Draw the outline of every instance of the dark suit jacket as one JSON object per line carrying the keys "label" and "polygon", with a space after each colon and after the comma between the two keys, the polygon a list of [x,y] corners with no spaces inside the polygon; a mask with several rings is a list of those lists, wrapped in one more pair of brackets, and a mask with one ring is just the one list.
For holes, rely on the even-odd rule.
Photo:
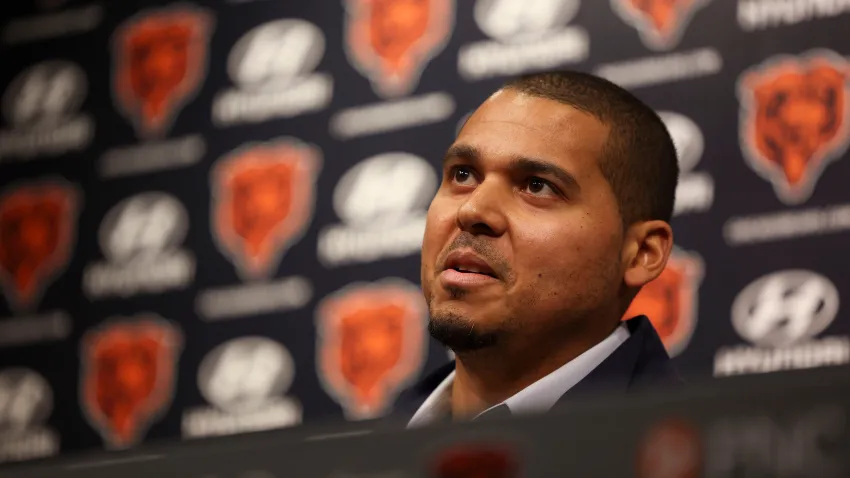
{"label": "dark suit jacket", "polygon": [[[584,395],[603,392],[607,394],[620,394],[655,387],[673,386],[683,383],[653,326],[646,316],[638,316],[626,321],[631,336],[594,370],[560,398],[555,408]],[[456,364],[452,361],[433,372],[416,385],[401,394],[396,402],[395,419],[409,420],[435,388],[454,370]]]}

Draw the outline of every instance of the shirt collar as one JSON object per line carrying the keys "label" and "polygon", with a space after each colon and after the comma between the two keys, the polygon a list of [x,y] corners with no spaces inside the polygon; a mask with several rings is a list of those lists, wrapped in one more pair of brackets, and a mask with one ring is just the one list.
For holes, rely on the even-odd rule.
{"label": "shirt collar", "polygon": [[456,371],[452,370],[449,374],[434,390],[423,403],[414,415],[408,424],[409,427],[431,424],[446,419],[451,414],[451,391]]}
{"label": "shirt collar", "polygon": [[[601,342],[561,367],[510,397],[503,402],[514,415],[548,411],[568,391],[583,379],[598,366],[629,338],[630,333],[625,324],[621,324],[614,332]],[[452,371],[434,390],[416,412],[408,424],[408,428],[431,424],[445,419],[450,415],[451,405],[451,392],[456,371]],[[502,403],[498,403],[481,413],[483,414]]]}

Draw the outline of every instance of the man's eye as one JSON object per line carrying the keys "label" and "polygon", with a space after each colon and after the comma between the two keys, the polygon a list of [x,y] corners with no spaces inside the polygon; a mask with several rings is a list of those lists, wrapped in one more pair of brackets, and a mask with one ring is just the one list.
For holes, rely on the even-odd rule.
{"label": "man's eye", "polygon": [[451,174],[452,179],[456,182],[462,184],[471,179],[472,178],[472,174],[467,167],[458,166],[452,169]]}
{"label": "man's eye", "polygon": [[539,195],[554,194],[556,193],[553,187],[546,181],[540,178],[533,177],[528,180],[527,189],[531,194]]}

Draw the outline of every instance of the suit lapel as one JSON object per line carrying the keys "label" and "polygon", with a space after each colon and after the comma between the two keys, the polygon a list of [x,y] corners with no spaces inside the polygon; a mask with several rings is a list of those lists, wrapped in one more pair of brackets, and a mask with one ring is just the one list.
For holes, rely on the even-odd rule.
{"label": "suit lapel", "polygon": [[557,403],[558,405],[567,400],[582,395],[601,391],[613,393],[625,393],[628,389],[640,357],[645,339],[645,331],[640,322],[641,316],[627,321],[630,334],[629,338],[617,348],[614,352],[577,384],[565,393]]}
{"label": "suit lapel", "polygon": [[[560,406],[583,396],[601,392],[605,393],[622,394],[633,388],[637,383],[652,382],[657,379],[663,381],[679,381],[661,341],[647,317],[639,316],[625,322],[630,331],[630,337],[622,344],[605,360],[559,399],[555,406]],[[402,394],[396,402],[396,413],[409,419],[433,391],[456,367],[453,361],[438,368],[417,384]]]}
{"label": "suit lapel", "polygon": [[647,316],[638,316],[625,322],[630,332],[630,337],[604,361],[581,381],[563,395],[555,405],[560,406],[586,396],[602,393],[616,395],[632,391],[644,386],[657,386],[676,385],[682,382],[671,362],[664,346]]}

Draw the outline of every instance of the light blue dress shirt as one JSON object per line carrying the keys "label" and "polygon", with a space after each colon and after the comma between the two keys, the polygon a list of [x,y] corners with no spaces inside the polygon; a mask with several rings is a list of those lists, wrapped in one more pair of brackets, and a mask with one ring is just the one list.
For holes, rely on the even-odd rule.
{"label": "light blue dress shirt", "polygon": [[[504,403],[514,415],[543,412],[547,411],[555,405],[559,398],[583,379],[606,359],[629,338],[630,332],[625,324],[621,324],[614,332],[601,342],[556,370],[542,378],[500,403],[496,404],[484,411],[480,415]],[[406,426],[410,428],[431,424],[441,420],[450,414],[451,406],[451,393],[456,371],[452,371],[436,388],[420,407]]]}

